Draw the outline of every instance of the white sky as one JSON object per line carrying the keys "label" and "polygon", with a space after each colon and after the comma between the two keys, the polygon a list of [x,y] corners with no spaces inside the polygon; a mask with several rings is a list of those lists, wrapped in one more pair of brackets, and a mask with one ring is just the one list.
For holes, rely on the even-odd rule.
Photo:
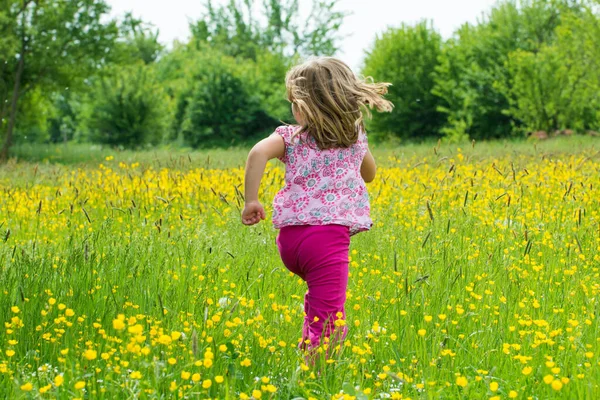
{"label": "white sky", "polygon": [[[446,38],[450,37],[455,30],[465,22],[476,22],[483,12],[487,12],[496,2],[496,0],[339,0],[338,9],[352,12],[350,16],[346,17],[340,33],[345,36],[341,44],[341,50],[338,56],[356,69],[360,68],[365,52],[372,44],[377,34],[383,31],[389,26],[399,26],[402,22],[414,23],[424,19],[433,20],[434,26]],[[127,11],[132,11],[134,16],[150,22],[160,29],[159,39],[166,44],[170,44],[174,39],[185,40],[189,37],[189,21],[195,21],[204,14],[204,0],[108,0],[114,16],[121,16]],[[310,12],[311,0],[300,0],[301,14]],[[213,0],[215,4],[222,3],[227,0]]]}

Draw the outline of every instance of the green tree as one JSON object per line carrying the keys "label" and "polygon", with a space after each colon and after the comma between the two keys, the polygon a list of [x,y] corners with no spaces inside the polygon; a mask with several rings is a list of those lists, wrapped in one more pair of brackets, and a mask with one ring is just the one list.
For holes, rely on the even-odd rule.
{"label": "green tree", "polygon": [[500,87],[503,93],[509,100],[510,107],[506,110],[506,114],[523,124],[523,130],[532,131],[542,130],[548,132],[565,129],[573,129],[581,131],[597,127],[596,111],[600,105],[600,19],[592,10],[585,8],[582,12],[565,14],[560,25],[556,30],[556,40],[549,44],[542,46],[537,52],[520,50],[511,53],[506,64],[510,75],[509,81]]}
{"label": "green tree", "polygon": [[161,141],[170,121],[170,111],[169,100],[155,78],[154,73],[149,67],[140,64],[126,67],[119,66],[116,70],[98,79],[93,87],[82,116],[84,125],[87,130],[92,141],[118,147],[135,148],[150,144],[156,144]]}
{"label": "green tree", "polygon": [[103,20],[109,9],[103,0],[54,0],[50,1],[34,0],[0,0],[0,49],[5,62],[1,72],[3,82],[0,91],[0,100],[3,105],[0,111],[1,120],[8,116],[8,122],[3,127],[4,144],[0,152],[0,160],[6,160],[13,138],[13,134],[17,121],[20,100],[26,93],[43,87],[48,93],[84,83],[81,78],[88,76],[104,62],[118,34],[117,26],[113,21],[105,22]]}
{"label": "green tree", "polygon": [[205,147],[242,142],[274,127],[278,122],[267,114],[261,104],[260,98],[249,82],[243,78],[242,67],[231,58],[213,51],[212,56],[204,59],[201,67],[193,73],[193,85],[190,91],[186,91],[180,98],[177,110],[178,117],[181,121],[180,131],[186,143],[193,147]]}
{"label": "green tree", "polygon": [[229,55],[253,59],[263,50],[290,56],[295,54],[310,55],[332,55],[337,51],[338,31],[346,14],[336,10],[337,0],[313,0],[310,15],[305,19],[300,19],[298,0],[264,0],[261,11],[256,10],[255,0],[231,0],[225,5],[215,7],[210,0],[206,4],[207,13],[203,18],[190,26],[194,39],[202,43],[207,43]]}
{"label": "green tree", "polygon": [[416,138],[438,135],[444,120],[443,115],[437,110],[439,99],[431,93],[434,83],[433,74],[441,52],[442,42],[441,37],[428,22],[424,21],[414,26],[403,25],[399,28],[391,28],[376,38],[373,48],[367,53],[363,75],[372,76],[375,80],[389,82],[393,84],[390,88],[388,98],[396,105],[393,113],[376,113],[371,124],[372,129],[376,132],[385,134],[389,133],[402,138]]}
{"label": "green tree", "polygon": [[[157,63],[157,73],[160,81],[175,104],[174,115],[168,137],[172,140],[178,139],[194,146],[201,145],[192,137],[202,136],[191,130],[190,126],[198,126],[200,120],[199,113],[205,112],[214,132],[228,129],[213,128],[220,123],[228,124],[228,121],[239,117],[230,113],[243,113],[239,120],[243,120],[250,115],[259,119],[258,124],[250,123],[242,130],[232,129],[242,139],[275,127],[279,120],[289,120],[291,116],[289,104],[286,100],[284,79],[291,62],[289,58],[266,51],[259,53],[256,60],[246,60],[242,62],[235,58],[225,54],[205,44],[197,48],[193,46],[178,45]],[[227,85],[232,84],[239,92],[238,96],[243,97],[240,104],[227,110],[227,115],[207,104],[205,108],[198,108],[191,114],[188,109],[192,102],[199,103],[199,97],[211,95],[218,99],[222,97],[222,90],[226,91],[231,89],[220,87],[207,76],[210,74],[220,79],[221,84]],[[203,141],[212,145],[230,143],[234,138],[225,133],[209,138],[208,130],[203,130]],[[194,116],[194,123],[190,125],[190,115]],[[186,125],[186,137],[184,138],[184,121]],[[237,98],[229,105],[236,105]],[[204,90],[201,85],[208,85]],[[223,104],[216,100],[215,104]],[[242,107],[250,107],[247,111]]]}
{"label": "green tree", "polygon": [[447,115],[447,121],[442,131],[445,135],[454,139],[461,139],[467,137],[481,139],[508,136],[513,132],[514,120],[503,111],[509,108],[509,102],[499,85],[509,79],[509,71],[504,67],[511,53],[518,50],[537,52],[545,44],[554,41],[556,28],[560,25],[562,13],[565,9],[576,8],[575,2],[568,0],[517,0],[501,3],[493,9],[486,18],[476,25],[465,24],[445,45],[436,68],[434,94],[441,98],[439,110]]}

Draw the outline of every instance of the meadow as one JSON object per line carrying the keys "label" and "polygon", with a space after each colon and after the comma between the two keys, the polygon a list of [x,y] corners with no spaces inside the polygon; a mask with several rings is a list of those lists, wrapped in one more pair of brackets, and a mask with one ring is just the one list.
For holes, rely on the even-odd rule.
{"label": "meadow", "polygon": [[[453,146],[430,143],[373,150],[380,166],[377,179],[370,185],[374,229],[352,239],[346,323],[350,331],[338,357],[314,368],[307,366],[296,347],[301,335],[304,283],[285,269],[277,254],[274,229],[268,221],[250,229],[240,224],[245,149],[188,153],[174,149],[136,153],[86,147],[16,148],[19,159],[0,167],[0,398],[43,398],[146,399],[179,398],[251,399],[600,399],[600,143],[593,138],[573,137],[540,142],[498,142]],[[283,182],[283,167],[274,161],[268,167],[260,197],[266,206]]]}

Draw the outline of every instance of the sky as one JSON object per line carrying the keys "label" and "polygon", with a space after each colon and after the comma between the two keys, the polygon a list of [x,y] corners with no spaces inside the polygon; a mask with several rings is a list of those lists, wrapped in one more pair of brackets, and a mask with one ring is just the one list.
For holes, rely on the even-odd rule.
{"label": "sky", "polygon": [[[398,27],[402,22],[411,24],[424,19],[432,20],[435,28],[446,38],[450,37],[455,30],[466,22],[475,22],[496,3],[496,0],[339,0],[338,10],[352,12],[345,20],[340,32],[344,37],[341,43],[341,50],[337,55],[355,69],[360,69],[366,51],[373,43],[377,35],[390,27]],[[107,0],[112,8],[112,15],[118,17],[123,16],[125,12],[131,11],[134,16],[151,23],[160,30],[159,40],[167,45],[176,40],[185,41],[189,36],[189,21],[195,21],[204,14],[204,0]],[[304,15],[310,11],[311,0],[300,0],[300,12]],[[222,3],[226,0],[213,0],[215,4]]]}

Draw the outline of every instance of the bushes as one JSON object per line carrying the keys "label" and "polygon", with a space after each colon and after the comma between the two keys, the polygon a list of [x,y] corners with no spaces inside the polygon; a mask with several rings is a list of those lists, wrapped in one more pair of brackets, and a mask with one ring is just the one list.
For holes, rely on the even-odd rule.
{"label": "bushes", "polygon": [[229,143],[242,142],[253,136],[263,128],[273,124],[273,122],[260,107],[260,103],[257,96],[251,95],[244,86],[243,82],[230,71],[217,67],[207,67],[201,74],[189,99],[185,117],[182,128],[183,136],[187,144],[193,147],[206,147]]}
{"label": "bushes", "polygon": [[500,138],[537,130],[552,131],[562,129],[584,130],[597,128],[600,103],[599,86],[600,26],[597,8],[588,7],[585,0],[510,0],[499,4],[477,25],[464,24],[448,42],[443,43],[432,27],[425,23],[389,30],[377,39],[367,58],[364,73],[394,84],[390,91],[390,99],[398,106],[391,115],[375,115],[372,127],[377,131],[407,138],[441,134],[452,140]]}
{"label": "bushes", "polygon": [[577,14],[570,12],[563,16],[564,22],[556,31],[557,38],[551,44],[543,45],[537,52],[520,50],[509,54],[509,58],[506,64],[510,78],[509,84],[500,87],[503,94],[509,99],[510,105],[505,114],[523,123],[523,130],[532,131],[542,130],[548,132],[567,129],[582,131],[589,129],[597,129],[597,114],[599,108],[598,95],[600,88],[600,23],[589,11],[582,14]]}
{"label": "bushes", "polygon": [[183,46],[174,50],[169,56],[160,61],[158,65],[159,77],[166,87],[175,104],[175,112],[170,131],[170,137],[193,147],[205,147],[240,143],[275,128],[279,119],[286,117],[289,107],[285,99],[284,77],[287,67],[277,55],[265,52],[258,57],[257,61],[247,60],[243,62],[204,45],[197,46]]}
{"label": "bushes", "polygon": [[169,122],[170,106],[168,97],[164,93],[162,87],[157,82],[151,69],[141,65],[129,67],[123,67],[113,74],[99,78],[93,86],[85,109],[82,116],[84,125],[87,130],[92,141],[109,145],[130,148],[139,147],[148,144],[156,144],[160,142]]}
{"label": "bushes", "polygon": [[431,92],[434,85],[433,73],[438,61],[441,50],[442,42],[441,36],[426,22],[421,22],[413,27],[404,25],[397,29],[391,29],[376,39],[373,49],[367,56],[363,73],[379,81],[392,82],[388,98],[396,105],[393,113],[374,114],[370,127],[376,132],[392,134],[401,138],[416,138],[438,135],[440,129],[443,122],[443,115],[437,110],[439,101]]}
{"label": "bushes", "polygon": [[494,8],[487,18],[476,26],[464,25],[446,45],[440,58],[440,65],[436,68],[435,85],[433,93],[441,99],[440,111],[446,114],[447,120],[442,130],[445,135],[455,140],[466,138],[482,139],[504,137],[512,135],[516,126],[520,125],[520,121],[512,119],[506,112],[509,107],[509,102],[504,91],[499,86],[510,79],[509,71],[505,66],[510,53],[518,50],[529,51],[538,51],[544,43],[553,40],[554,32],[560,21],[559,8],[549,1],[541,0],[521,1],[521,4],[511,0]]}

